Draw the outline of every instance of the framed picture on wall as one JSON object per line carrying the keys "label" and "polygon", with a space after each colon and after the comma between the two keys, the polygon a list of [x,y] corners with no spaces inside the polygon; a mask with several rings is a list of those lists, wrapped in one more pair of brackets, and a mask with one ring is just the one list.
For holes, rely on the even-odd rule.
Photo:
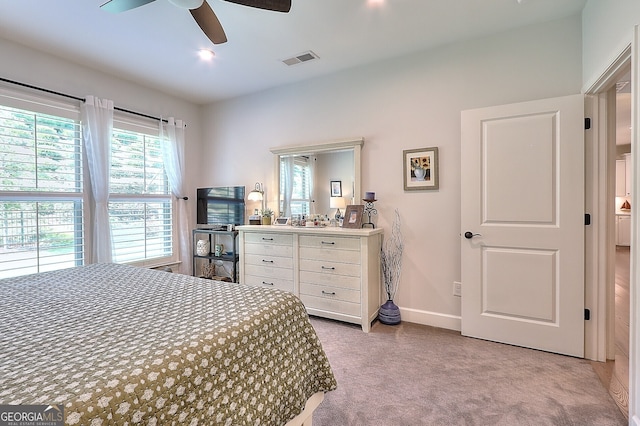
{"label": "framed picture on wall", "polygon": [[342,197],[342,194],[341,181],[335,180],[337,181],[330,181],[331,191],[331,197]]}
{"label": "framed picture on wall", "polygon": [[343,218],[343,228],[361,228],[362,224],[362,218],[364,209],[364,205],[348,205],[346,208],[345,214]]}
{"label": "framed picture on wall", "polygon": [[405,150],[403,152],[404,191],[414,190],[437,190],[439,187],[438,147]]}

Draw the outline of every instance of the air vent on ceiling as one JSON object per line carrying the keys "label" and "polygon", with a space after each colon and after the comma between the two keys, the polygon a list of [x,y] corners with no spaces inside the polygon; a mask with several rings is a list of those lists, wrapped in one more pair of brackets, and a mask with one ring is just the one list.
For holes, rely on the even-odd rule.
{"label": "air vent on ceiling", "polygon": [[311,51],[307,51],[307,52],[302,53],[293,57],[282,60],[283,63],[289,66],[317,59],[319,59],[319,58],[315,53]]}

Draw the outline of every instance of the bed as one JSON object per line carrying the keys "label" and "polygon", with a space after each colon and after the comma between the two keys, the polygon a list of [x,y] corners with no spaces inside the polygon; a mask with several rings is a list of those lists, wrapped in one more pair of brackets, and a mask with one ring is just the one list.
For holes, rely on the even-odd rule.
{"label": "bed", "polygon": [[289,292],[258,288],[115,264],[97,264],[0,280],[0,404],[18,405],[63,404],[66,425],[174,424],[269,425],[310,424],[312,410],[336,384],[330,365],[301,302]]}

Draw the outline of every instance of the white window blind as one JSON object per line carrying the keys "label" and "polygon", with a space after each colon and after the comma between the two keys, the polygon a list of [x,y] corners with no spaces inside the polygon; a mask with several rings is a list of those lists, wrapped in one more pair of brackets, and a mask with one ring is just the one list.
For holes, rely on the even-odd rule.
{"label": "white window blind", "polygon": [[26,97],[21,98],[7,92],[1,92],[0,100],[0,278],[75,266],[83,264],[84,252],[82,163],[79,115],[79,107],[51,102],[35,101]]}
{"label": "white window blind", "polygon": [[[293,186],[291,202],[291,214],[295,216],[306,216],[310,214],[310,202],[311,204],[310,191],[311,169],[309,162],[313,160],[308,157],[296,157],[294,161],[293,182]],[[284,188],[285,184],[283,180],[286,174],[282,168],[284,165],[281,161],[281,168],[280,175],[281,177],[280,188]],[[284,200],[284,194],[280,193],[280,200]],[[283,211],[283,207],[281,203],[279,211]]]}
{"label": "white window blind", "polygon": [[157,129],[129,123],[115,122],[112,143],[112,164],[111,168],[109,213],[112,230],[114,249],[114,261],[118,263],[152,264],[173,259],[173,201],[164,167],[160,142]]}

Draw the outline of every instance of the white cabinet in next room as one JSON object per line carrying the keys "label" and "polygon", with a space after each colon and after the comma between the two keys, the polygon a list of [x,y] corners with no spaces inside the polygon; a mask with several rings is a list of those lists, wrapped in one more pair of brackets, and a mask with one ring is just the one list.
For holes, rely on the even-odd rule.
{"label": "white cabinet in next room", "polygon": [[630,246],[631,238],[631,215],[616,215],[616,245],[623,246]]}

